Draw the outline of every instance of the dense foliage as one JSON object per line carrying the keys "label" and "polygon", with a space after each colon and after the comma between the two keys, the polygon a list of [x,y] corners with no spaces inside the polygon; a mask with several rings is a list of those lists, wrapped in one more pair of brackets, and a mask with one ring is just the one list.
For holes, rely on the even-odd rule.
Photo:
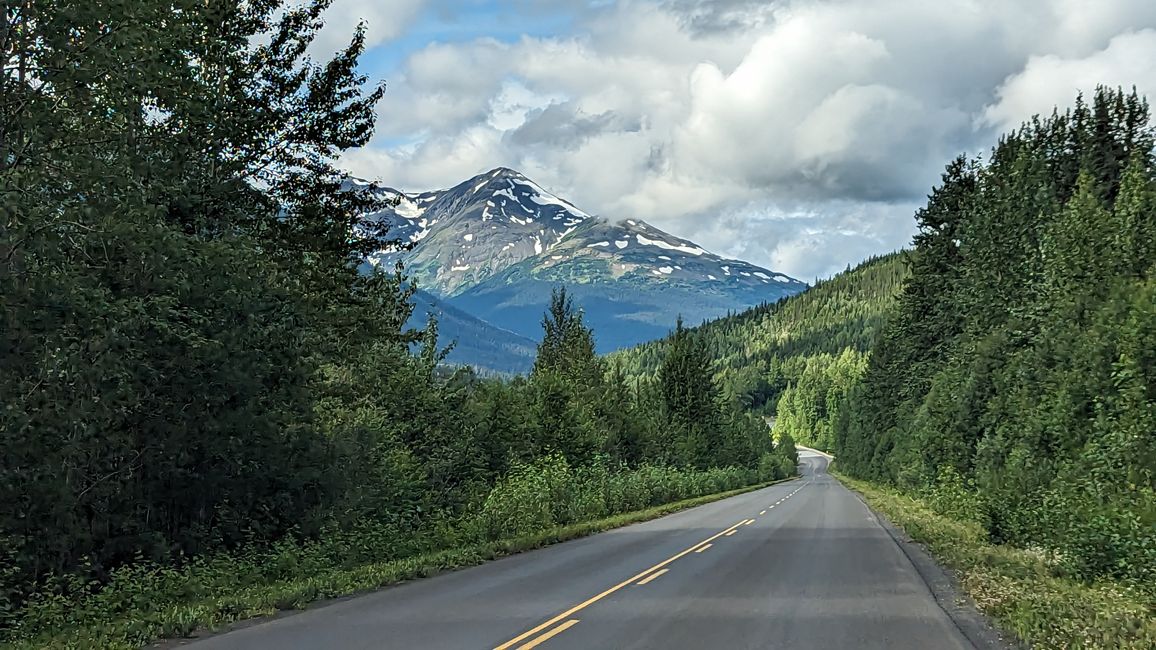
{"label": "dense foliage", "polygon": [[[269,545],[334,549],[335,563],[402,557],[490,535],[520,532],[784,476],[794,470],[793,447],[773,448],[764,424],[720,398],[708,360],[693,343],[666,354],[663,379],[630,384],[593,353],[593,336],[565,293],[554,300],[532,376],[506,383],[442,370],[436,324],[408,331],[412,292],[401,273],[358,273],[364,254],[381,247],[389,235],[358,218],[374,208],[373,193],[350,190],[334,156],[369,139],[381,87],[368,87],[357,69],[362,33],[328,63],[306,57],[327,0],[286,7],[278,0],[186,0],[103,2],[20,0],[5,5],[0,42],[5,67],[0,82],[0,636],[21,637],[134,603],[193,594],[132,592],[136,586],[235,556],[261,557]],[[253,580],[292,569],[257,566]]]}
{"label": "dense foliage", "polygon": [[325,435],[322,396],[337,386],[323,374],[333,361],[373,345],[404,350],[408,341],[392,321],[403,320],[404,297],[393,277],[359,277],[349,263],[381,242],[381,232],[352,228],[369,204],[366,195],[338,192],[342,177],[330,164],[334,153],[367,140],[380,88],[366,89],[354,66],[363,44],[361,33],[327,65],[310,64],[302,55],[318,26],[322,3],[282,12],[271,2],[28,2],[7,3],[1,35],[5,67],[0,79],[0,391],[0,546],[5,554],[0,617],[8,617],[36,581],[79,569],[100,576],[114,564],[137,557],[164,558],[281,534],[296,525],[315,526],[316,514],[344,501],[364,474],[326,474],[320,468],[357,457],[351,437]]}
{"label": "dense foliage", "polygon": [[1153,167],[1154,135],[1146,102],[1134,93],[1100,89],[1090,104],[1081,100],[1073,110],[1030,122],[1001,140],[985,163],[961,158],[952,162],[917,218],[920,230],[910,260],[911,272],[894,315],[874,347],[862,383],[850,390],[833,435],[840,467],[854,475],[944,496],[958,514],[982,523],[993,541],[1039,548],[1054,554],[1071,573],[1084,578],[1114,578],[1149,588],[1156,583],[1156,171]]}
{"label": "dense foliage", "polygon": [[[842,397],[863,373],[869,348],[883,324],[906,275],[906,266],[900,253],[869,260],[830,279],[819,282],[804,293],[693,328],[709,357],[714,360],[717,380],[726,399],[747,410],[775,415],[775,433],[826,450],[833,449],[833,429]],[[610,356],[628,375],[637,379],[655,376],[669,349],[676,344],[678,334]]]}

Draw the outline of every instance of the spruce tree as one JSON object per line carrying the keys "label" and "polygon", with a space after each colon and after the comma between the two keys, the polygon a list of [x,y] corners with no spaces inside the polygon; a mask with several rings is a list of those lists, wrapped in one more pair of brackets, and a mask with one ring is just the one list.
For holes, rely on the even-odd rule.
{"label": "spruce tree", "polygon": [[1114,208],[1115,226],[1113,241],[1114,258],[1119,258],[1118,273],[1134,277],[1150,276],[1150,272],[1156,262],[1156,184],[1152,179],[1152,172],[1144,157],[1138,155],[1133,157],[1122,178],[1120,192]]}
{"label": "spruce tree", "polygon": [[681,459],[688,464],[702,468],[710,466],[719,446],[719,390],[714,378],[711,360],[702,337],[686,329],[680,317],[667,347],[666,355],[657,373],[666,411],[680,438],[677,442]]}

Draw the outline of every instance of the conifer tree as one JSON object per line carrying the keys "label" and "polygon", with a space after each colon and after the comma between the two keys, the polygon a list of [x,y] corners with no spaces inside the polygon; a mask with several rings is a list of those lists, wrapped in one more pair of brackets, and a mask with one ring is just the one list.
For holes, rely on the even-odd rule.
{"label": "conifer tree", "polygon": [[1120,260],[1119,273],[1133,277],[1148,277],[1156,261],[1156,184],[1152,179],[1152,172],[1143,156],[1138,155],[1133,157],[1122,178],[1120,193],[1114,208],[1115,213],[1113,247],[1118,253],[1111,258]]}
{"label": "conifer tree", "polygon": [[666,412],[681,438],[678,442],[681,458],[686,462],[699,468],[711,465],[712,454],[719,448],[719,390],[714,379],[711,360],[701,337],[686,329],[679,318],[658,374]]}
{"label": "conifer tree", "polygon": [[543,338],[539,345],[532,373],[536,376],[546,373],[553,373],[564,378],[579,387],[591,388],[600,384],[603,371],[602,363],[595,353],[593,333],[584,323],[582,312],[574,306],[572,298],[563,287],[553,291],[547,313],[543,318]]}

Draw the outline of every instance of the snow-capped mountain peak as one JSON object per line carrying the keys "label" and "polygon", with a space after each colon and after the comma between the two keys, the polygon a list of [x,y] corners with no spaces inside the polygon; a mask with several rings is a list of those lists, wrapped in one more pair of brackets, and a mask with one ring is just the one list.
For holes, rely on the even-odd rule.
{"label": "snow-capped mountain peak", "polygon": [[383,197],[393,201],[394,205],[373,216],[390,222],[393,235],[404,241],[422,246],[404,254],[394,251],[382,251],[371,261],[390,264],[401,256],[415,275],[425,275],[422,285],[437,293],[451,294],[529,256],[545,254],[592,216],[516,171],[508,168],[497,168],[445,190],[416,194],[383,188]]}
{"label": "snow-capped mountain peak", "polygon": [[389,221],[396,236],[413,244],[412,251],[382,251],[370,260],[390,265],[400,258],[418,285],[445,298],[475,292],[484,285],[515,284],[529,278],[560,284],[606,285],[634,291],[677,287],[715,296],[715,302],[740,306],[800,291],[807,285],[782,274],[711,253],[691,241],[674,236],[637,218],[616,222],[592,216],[515,170],[501,167],[472,178],[446,190],[413,194],[384,189],[386,198],[394,199],[394,206],[374,216]]}

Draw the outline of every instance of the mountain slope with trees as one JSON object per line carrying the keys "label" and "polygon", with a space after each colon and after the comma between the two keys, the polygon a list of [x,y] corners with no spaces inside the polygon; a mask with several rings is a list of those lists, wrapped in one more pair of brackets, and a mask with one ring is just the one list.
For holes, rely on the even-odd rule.
{"label": "mountain slope with trees", "polygon": [[862,382],[851,389],[833,438],[840,465],[847,473],[916,490],[941,488],[959,493],[963,513],[982,524],[993,541],[1043,549],[1067,572],[1085,579],[1116,579],[1149,591],[1156,582],[1156,232],[1156,172],[1153,167],[1154,134],[1147,103],[1136,94],[1100,88],[1089,103],[1081,99],[1073,110],[1034,120],[1002,138],[985,163],[961,158],[952,162],[917,219],[920,230],[910,257],[912,270],[896,311],[873,350]]}
{"label": "mountain slope with trees", "polygon": [[[867,261],[828,280],[821,281],[804,293],[704,324],[693,330],[701,337],[715,363],[717,377],[727,397],[747,409],[776,416],[776,430],[804,443],[825,449],[831,449],[831,425],[840,396],[865,367],[867,352],[894,305],[907,272],[903,253],[896,253]],[[653,377],[672,343],[670,337],[616,353],[609,358],[629,377],[640,378]]]}
{"label": "mountain slope with trees", "polygon": [[436,320],[438,329],[438,345],[451,348],[444,361],[448,366],[469,366],[480,374],[495,374],[502,375],[523,374],[528,373],[534,361],[536,342],[531,339],[488,323],[422,290],[416,290],[411,299],[415,307],[406,325],[414,329],[422,329],[430,318]]}

